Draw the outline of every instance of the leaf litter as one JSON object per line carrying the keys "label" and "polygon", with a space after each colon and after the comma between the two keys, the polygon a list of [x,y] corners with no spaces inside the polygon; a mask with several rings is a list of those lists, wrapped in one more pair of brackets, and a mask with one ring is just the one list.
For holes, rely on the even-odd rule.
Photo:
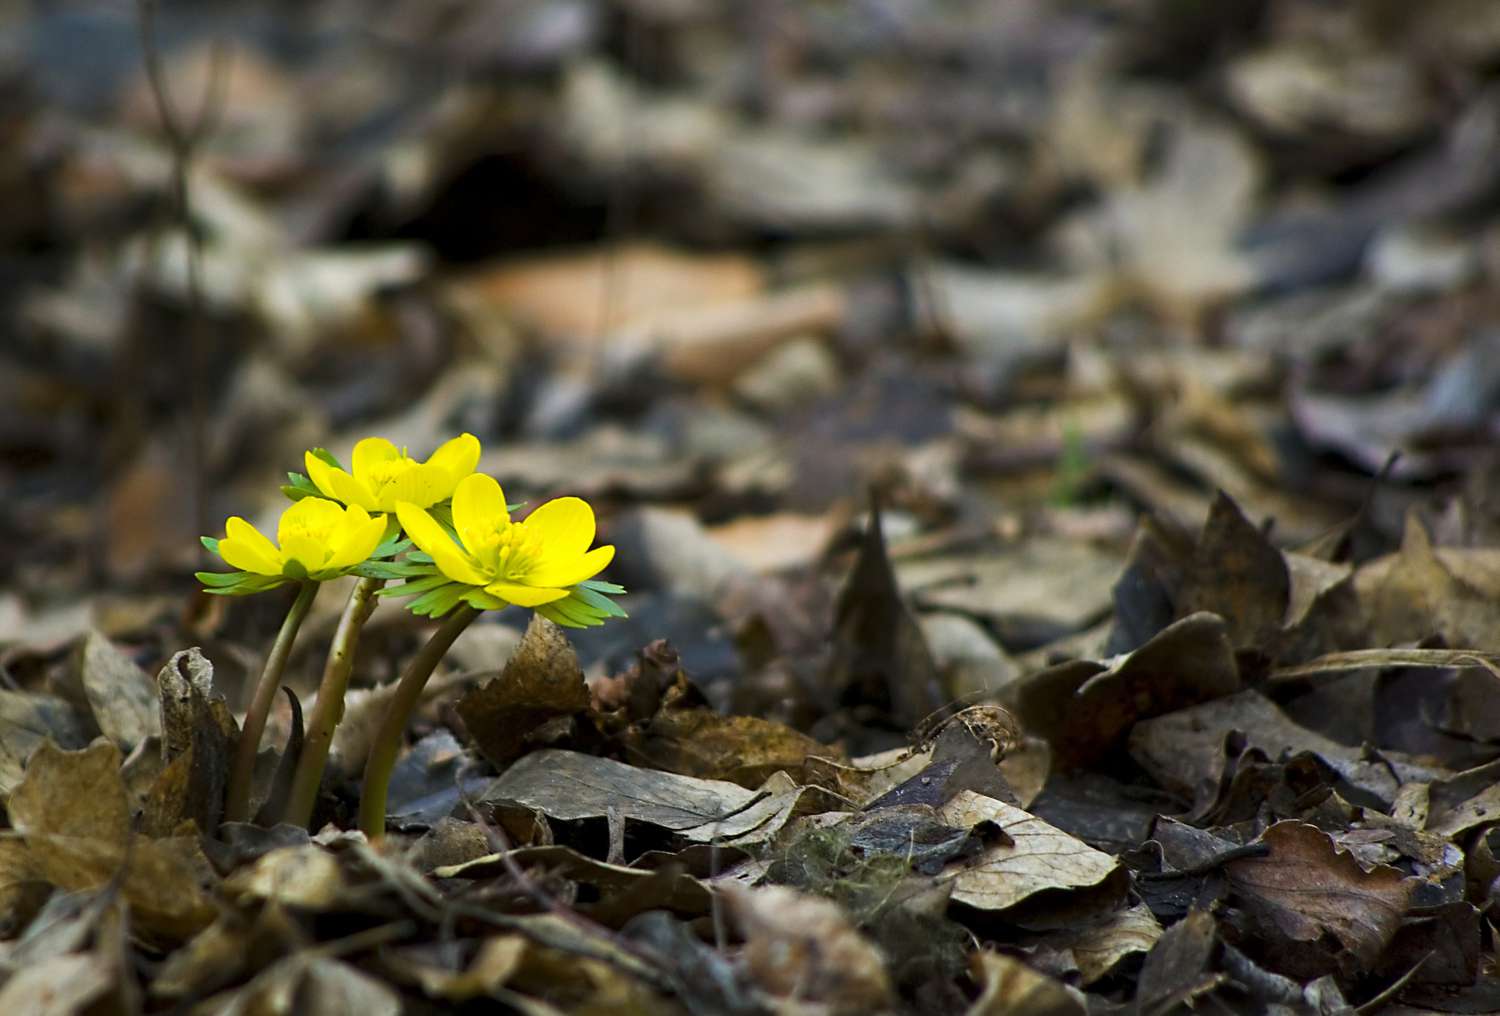
{"label": "leaf litter", "polygon": [[[529,2],[389,5],[372,35],[356,5],[320,1],[299,17],[156,9],[167,87],[205,123],[175,155],[127,11],[7,10],[0,228],[8,341],[1,349],[0,650],[0,1005],[21,1013],[416,1011],[852,1013],[1500,1012],[1500,514],[1494,333],[1497,9],[1487,3],[1264,5],[767,5]],[[228,769],[278,604],[193,595],[197,517],[273,518],[272,491],[309,446],[340,452],[376,429],[418,449],[465,430],[485,439],[484,470],[532,505],[567,492],[595,500],[630,618],[579,636],[503,614],[472,627],[425,689],[394,775],[385,838],[356,833],[357,778],[396,678],[431,626],[390,603],[374,610],[309,827],[275,824],[335,617],[318,607],[290,661],[252,782],[253,823],[222,823]],[[183,169],[199,258],[169,211]]]}

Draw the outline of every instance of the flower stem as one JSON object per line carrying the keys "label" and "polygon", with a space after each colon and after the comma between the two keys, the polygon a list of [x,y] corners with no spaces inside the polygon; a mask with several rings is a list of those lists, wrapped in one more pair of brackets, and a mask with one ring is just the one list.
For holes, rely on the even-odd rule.
{"label": "flower stem", "polygon": [[460,604],[413,659],[402,674],[371,748],[365,771],[360,804],[360,827],[372,841],[384,835],[387,793],[407,723],[420,699],[421,693],[432,673],[456,638],[478,615],[478,611],[466,604]]}
{"label": "flower stem", "polygon": [[318,792],[335,731],[344,714],[344,702],[362,629],[376,606],[376,593],[384,583],[384,579],[361,578],[352,590],[332,642],[315,702],[308,719],[303,749],[298,761],[282,821],[305,827],[310,823]]}
{"label": "flower stem", "polygon": [[224,815],[224,821],[243,822],[248,820],[254,769],[262,734],[281,682],[286,663],[297,634],[308,612],[319,587],[318,582],[304,581],[281,626],[266,662],[244,721],[229,776]]}

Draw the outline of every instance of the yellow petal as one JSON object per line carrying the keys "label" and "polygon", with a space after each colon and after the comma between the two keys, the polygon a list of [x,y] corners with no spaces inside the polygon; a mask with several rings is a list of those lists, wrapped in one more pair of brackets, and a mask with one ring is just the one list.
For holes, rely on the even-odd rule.
{"label": "yellow petal", "polygon": [[333,542],[330,556],[324,568],[332,570],[342,570],[358,565],[370,556],[382,540],[386,526],[386,518],[383,514],[372,517],[356,506],[351,506]]}
{"label": "yellow petal", "polygon": [[314,497],[305,497],[294,503],[283,511],[278,524],[278,542],[286,553],[288,538],[300,535],[310,535],[319,542],[325,542],[326,538],[343,519],[344,509],[333,501]]}
{"label": "yellow petal", "polygon": [[375,510],[378,506],[372,490],[343,470],[331,466],[308,451],[305,456],[305,463],[309,477],[317,488],[329,498],[348,504],[357,504],[368,510]]}
{"label": "yellow petal", "polygon": [[455,581],[473,585],[485,585],[490,579],[476,567],[468,555],[454,543],[447,533],[425,510],[409,503],[400,503],[396,509],[399,520],[408,537],[424,552],[431,556],[441,572]]}
{"label": "yellow petal", "polygon": [[[470,433],[465,433],[444,443],[427,459],[426,464],[440,468],[449,476],[452,485],[473,472],[477,464],[481,449],[478,439]],[[444,495],[444,498],[453,492],[451,487]]]}
{"label": "yellow petal", "polygon": [[451,492],[448,474],[440,468],[423,464],[414,464],[381,486],[379,491],[378,506],[381,511],[393,511],[397,504],[404,502],[425,508],[447,497]]}
{"label": "yellow petal", "polygon": [[262,575],[280,575],[282,571],[282,556],[275,546],[262,534],[241,517],[232,517],[226,521],[226,538],[218,543],[219,555],[234,568]]}
{"label": "yellow petal", "polygon": [[361,440],[354,447],[351,458],[354,477],[367,482],[373,468],[378,464],[402,458],[402,452],[388,439],[377,437],[370,437]]}
{"label": "yellow petal", "polygon": [[559,588],[545,588],[498,580],[485,586],[484,591],[521,607],[534,607],[561,599],[568,595],[568,590]]}
{"label": "yellow petal", "polygon": [[540,586],[570,586],[591,578],[606,567],[613,559],[615,549],[613,545],[605,545],[580,556],[571,556],[566,558],[545,553],[524,575],[526,582]]}
{"label": "yellow petal", "polygon": [[464,477],[453,492],[452,509],[455,528],[466,546],[478,546],[478,534],[493,532],[498,521],[509,518],[503,491],[498,482],[488,475],[475,473]]}
{"label": "yellow petal", "polygon": [[523,522],[527,530],[545,546],[547,557],[571,558],[582,555],[593,541],[595,534],[595,518],[593,510],[585,501],[576,497],[563,497],[546,502],[535,509]]}

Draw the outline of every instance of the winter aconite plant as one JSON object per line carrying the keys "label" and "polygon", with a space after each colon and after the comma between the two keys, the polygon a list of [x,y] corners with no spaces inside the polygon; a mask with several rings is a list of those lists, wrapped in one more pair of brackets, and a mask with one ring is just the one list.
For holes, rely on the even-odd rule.
{"label": "winter aconite plant", "polygon": [[[371,838],[383,834],[387,785],[411,714],[430,675],[459,634],[480,612],[514,605],[531,608],[561,626],[588,627],[625,614],[610,598],[624,588],[594,578],[613,558],[613,546],[592,548],[596,523],[591,506],[574,496],[542,503],[523,520],[513,520],[499,483],[475,471],[481,448],[475,436],[466,433],[443,444],[423,462],[383,438],[365,438],[354,447],[350,471],[321,448],[305,454],[306,475],[291,473],[283,491],[296,502],[282,512],[275,544],[239,516],[227,520],[223,539],[204,538],[204,544],[237,571],[197,573],[209,593],[241,596],[295,583],[300,588],[271,650],[245,719],[226,794],[225,820],[247,821],[256,754],[293,642],[321,583],[345,575],[358,575],[333,639],[281,820],[308,825],[344,700],[361,629],[380,593],[412,598],[408,606],[415,614],[446,619],[404,670],[369,755],[360,810],[362,827]],[[402,585],[381,588],[396,578]]]}

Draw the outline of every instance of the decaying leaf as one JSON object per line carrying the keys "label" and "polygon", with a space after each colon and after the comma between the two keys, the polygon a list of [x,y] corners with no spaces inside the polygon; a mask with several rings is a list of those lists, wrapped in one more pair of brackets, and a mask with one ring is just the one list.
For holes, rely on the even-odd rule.
{"label": "decaying leaf", "polygon": [[265,854],[253,863],[234,872],[223,884],[224,892],[241,901],[264,900],[314,911],[328,911],[338,906],[346,890],[346,879],[339,861],[322,846],[308,844],[275,849]]}
{"label": "decaying leaf", "polygon": [[522,754],[527,737],[548,721],[586,711],[590,700],[576,654],[560,628],[539,615],[534,615],[522,640],[499,676],[471,690],[460,699],[457,708],[467,730],[482,752],[495,766],[504,766]]}
{"label": "decaying leaf", "polygon": [[194,837],[153,839],[132,832],[119,751],[112,743],[98,739],[89,748],[69,753],[46,743],[33,754],[24,778],[11,795],[9,809],[12,822],[26,843],[33,865],[42,878],[64,890],[92,889],[120,878],[121,889],[142,927],[171,939],[183,939],[210,923],[216,911],[204,888],[213,883],[213,874]]}
{"label": "decaying leaf", "polygon": [[1136,996],[1138,1011],[1143,1014],[1165,1014],[1185,1005],[1191,1006],[1197,998],[1214,990],[1228,979],[1227,974],[1213,970],[1214,953],[1219,943],[1215,922],[1207,910],[1193,909],[1185,918],[1166,930],[1147,957],[1141,972]]}
{"label": "decaying leaf", "polygon": [[161,733],[161,716],[155,686],[148,675],[101,634],[96,631],[86,637],[78,651],[78,669],[80,681],[101,731],[128,754],[142,740]]}
{"label": "decaying leaf", "polygon": [[1116,859],[1089,846],[1032,815],[1004,803],[965,790],[937,811],[940,818],[949,825],[968,829],[985,822],[995,823],[1010,841],[989,845],[981,852],[946,869],[940,877],[953,882],[953,901],[987,911],[1004,911],[1045,890],[1102,890],[1106,898],[1119,895],[1123,875]]}
{"label": "decaying leaf", "polygon": [[164,835],[186,820],[195,821],[202,832],[216,828],[222,812],[231,752],[240,732],[222,694],[213,691],[213,665],[195,648],[175,654],[157,675],[162,721],[162,756],[165,766],[154,782],[146,800],[144,831],[156,835]]}
{"label": "decaying leaf", "polygon": [[871,513],[857,559],[838,601],[828,682],[846,703],[887,716],[891,724],[909,730],[942,705],[945,697],[921,631],[902,599],[886,549],[878,508]]}
{"label": "decaying leaf", "polygon": [[685,775],[729,781],[748,788],[758,787],[777,770],[800,776],[804,761],[811,755],[827,755],[830,748],[780,723],[754,716],[726,716],[709,709],[687,709],[662,709],[648,722],[625,732],[623,740],[638,763]]}
{"label": "decaying leaf", "polygon": [[746,810],[763,796],[732,783],[699,779],[653,770],[641,769],[607,759],[560,750],[551,749],[529,753],[498,778],[485,793],[482,804],[508,803],[539,810],[553,819],[567,820],[604,818],[613,813],[624,819],[640,821],[678,832],[717,826],[719,836],[731,837],[749,830],[765,820],[765,815],[746,825]]}
{"label": "decaying leaf", "polygon": [[65,699],[0,690],[0,793],[8,794],[20,781],[28,759],[36,749],[49,740],[58,746],[67,749],[78,749],[87,745],[91,736],[88,721]]}
{"label": "decaying leaf", "polygon": [[1150,952],[1163,933],[1163,929],[1149,907],[1142,903],[1105,914],[1102,919],[1051,933],[1041,947],[1050,952],[1066,953],[1077,970],[1081,983],[1087,987],[1109,974],[1127,957]]}
{"label": "decaying leaf", "polygon": [[771,997],[820,1003],[828,1013],[866,1013],[883,1009],[891,1001],[891,988],[882,954],[851,925],[842,909],[832,902],[781,887],[747,889],[727,885],[724,891],[731,915],[746,939],[745,962],[756,983]]}
{"label": "decaying leaf", "polygon": [[402,1002],[396,992],[381,981],[340,960],[312,954],[290,956],[267,968],[248,984],[211,1001],[213,1010],[229,1016],[289,1016],[303,1011],[360,1013],[364,1016],[401,1016]]}
{"label": "decaying leaf", "polygon": [[617,927],[638,913],[656,909],[665,909],[691,918],[707,913],[710,907],[709,891],[698,880],[681,870],[652,870],[597,861],[565,846],[537,846],[515,849],[506,856],[491,854],[466,863],[435,869],[432,877],[443,879],[485,880],[510,877],[510,862],[524,870],[533,866],[551,878],[562,878],[592,887],[598,894],[598,901],[580,907],[583,912],[608,927]]}
{"label": "decaying leaf", "polygon": [[1016,689],[1016,709],[1027,728],[1047,738],[1060,765],[1075,767],[1100,758],[1117,745],[1136,722],[1239,691],[1240,679],[1226,623],[1215,614],[1197,613],[1171,624],[1139,649],[1103,664],[1086,661],[1067,662],[1024,679]]}
{"label": "decaying leaf", "polygon": [[1270,966],[1293,976],[1309,978],[1332,972],[1351,974],[1372,965],[1394,936],[1410,902],[1414,883],[1395,868],[1383,865],[1364,871],[1349,853],[1337,851],[1329,837],[1315,826],[1284,820],[1267,829],[1258,840],[1270,848],[1268,856],[1241,858],[1226,867],[1232,888],[1245,909],[1251,931],[1257,938]]}
{"label": "decaying leaf", "polygon": [[1062,984],[1035,971],[1014,957],[990,951],[978,951],[971,958],[972,975],[981,985],[981,993],[966,1012],[966,1016],[1082,1016],[1086,1010],[1082,1002]]}
{"label": "decaying leaf", "polygon": [[1183,613],[1206,611],[1225,619],[1231,644],[1237,647],[1274,647],[1288,612],[1292,580],[1281,552],[1271,545],[1263,532],[1251,524],[1228,496],[1221,491],[1214,500],[1178,596],[1178,610]]}

